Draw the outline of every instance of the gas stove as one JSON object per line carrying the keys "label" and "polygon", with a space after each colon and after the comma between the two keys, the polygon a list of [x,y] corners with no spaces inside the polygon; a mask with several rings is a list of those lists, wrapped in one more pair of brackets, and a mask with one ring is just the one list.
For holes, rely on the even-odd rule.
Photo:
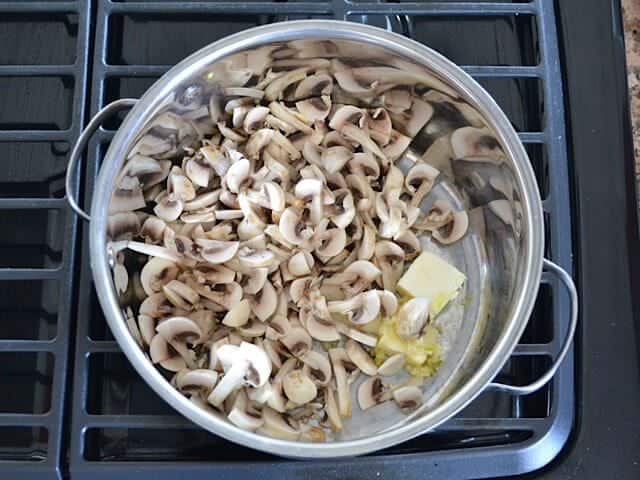
{"label": "gas stove", "polygon": [[[637,227],[626,119],[619,10],[616,2],[581,1],[444,1],[436,2],[292,1],[204,2],[95,0],[46,2],[0,2],[0,156],[6,169],[0,175],[0,223],[4,236],[0,241],[0,349],[3,368],[0,383],[6,392],[0,398],[0,478],[119,479],[147,473],[157,479],[209,474],[220,478],[274,474],[284,478],[487,478],[529,474],[546,478],[597,478],[598,460],[606,463],[609,478],[640,477],[638,433],[624,425],[640,401],[640,388],[633,322],[634,303],[630,294],[637,270]],[[305,18],[334,18],[375,25],[410,37],[437,50],[459,64],[493,95],[521,136],[536,174],[545,212],[546,256],[575,274],[582,291],[581,327],[576,345],[552,382],[536,394],[521,397],[495,392],[483,394],[460,414],[434,431],[389,449],[361,458],[308,462],[290,461],[234,445],[195,426],[168,407],[132,369],[108,330],[94,292],[88,258],[88,230],[65,207],[63,177],[70,146],[89,117],[113,99],[139,96],[172,65],[195,50],[222,37],[256,25]],[[558,349],[569,319],[568,299],[553,278],[544,276],[530,325],[500,376],[512,383],[525,384],[540,376]],[[106,122],[90,144],[76,186],[87,206],[100,163],[120,120]],[[606,440],[608,422],[618,441]],[[611,455],[593,457],[596,446]]]}

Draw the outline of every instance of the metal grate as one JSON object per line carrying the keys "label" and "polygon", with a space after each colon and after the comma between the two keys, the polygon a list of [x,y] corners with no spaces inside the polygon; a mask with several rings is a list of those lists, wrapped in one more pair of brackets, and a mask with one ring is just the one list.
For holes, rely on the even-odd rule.
{"label": "metal grate", "polygon": [[[115,98],[139,96],[175,62],[197,49],[228,34],[256,25],[300,18],[337,18],[377,25],[412,37],[436,49],[461,65],[493,94],[512,121],[529,152],[540,187],[546,219],[547,256],[571,272],[571,240],[563,98],[553,2],[549,0],[525,2],[408,2],[380,3],[357,1],[222,2],[118,1],[98,0],[90,105],[92,113]],[[565,444],[572,425],[574,413],[573,359],[570,355],[551,385],[533,396],[515,397],[499,393],[484,393],[462,413],[438,429],[396,447],[366,457],[336,461],[294,462],[239,447],[196,427],[171,410],[133,371],[106,328],[92,285],[86,248],[81,266],[69,463],[71,478],[102,479],[125,478],[132,471],[149,473],[160,480],[186,473],[224,478],[243,474],[340,478],[355,476],[372,479],[385,473],[411,478],[482,478],[530,472],[550,462]],[[515,383],[524,383],[540,374],[558,348],[569,316],[567,298],[553,279],[545,276],[531,323],[501,376]],[[90,192],[103,156],[119,122],[106,124],[89,147],[85,189]],[[86,230],[82,245],[89,245]]]}
{"label": "metal grate", "polygon": [[0,2],[0,107],[0,158],[3,166],[0,176],[0,230],[4,233],[0,242],[0,397],[0,478],[62,478],[62,457],[66,453],[62,433],[70,342],[74,249],[77,221],[68,211],[64,195],[64,173],[71,144],[81,131],[86,100],[87,47],[89,36],[89,7],[85,1],[56,3]]}

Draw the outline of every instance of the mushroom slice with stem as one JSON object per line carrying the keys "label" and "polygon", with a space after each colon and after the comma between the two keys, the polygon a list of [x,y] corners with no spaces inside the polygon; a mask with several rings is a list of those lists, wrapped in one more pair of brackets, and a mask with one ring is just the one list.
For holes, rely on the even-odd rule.
{"label": "mushroom slice with stem", "polygon": [[389,143],[385,146],[384,146],[382,150],[386,159],[391,162],[395,162],[406,151],[409,146],[411,142],[411,138],[406,136],[395,130],[392,130]]}
{"label": "mushroom slice with stem", "polygon": [[295,370],[285,375],[282,381],[283,390],[288,399],[301,406],[302,405],[307,403],[314,399],[317,395],[317,388],[315,384],[303,370]]}
{"label": "mushroom slice with stem", "polygon": [[421,335],[423,330],[429,319],[429,312],[430,300],[425,297],[417,297],[411,299],[402,306],[399,311],[397,317],[396,330],[399,336],[405,339],[417,338]]}
{"label": "mushroom slice with stem", "polygon": [[217,350],[217,356],[224,370],[224,375],[208,397],[208,402],[219,408],[230,393],[245,385],[260,387],[268,381],[271,371],[271,363],[265,351],[255,345],[243,341],[239,346],[229,344],[220,346]]}
{"label": "mushroom slice with stem", "polygon": [[348,163],[349,171],[356,175],[363,177],[369,181],[377,179],[380,175],[380,166],[371,153],[365,152],[358,152],[353,154],[352,158]]}
{"label": "mushroom slice with stem", "polygon": [[339,228],[345,228],[353,221],[356,212],[353,197],[349,189],[342,188],[334,192],[335,198],[335,203],[331,205],[332,209],[329,212],[329,216],[333,223]]}
{"label": "mushroom slice with stem", "polygon": [[145,220],[142,224],[140,231],[140,235],[144,238],[146,242],[156,244],[162,240],[164,231],[167,226],[166,222],[162,219],[155,216],[151,215],[145,219]]}
{"label": "mushroom slice with stem", "polygon": [[248,321],[251,313],[251,307],[248,299],[244,299],[238,303],[231,308],[224,317],[222,321],[222,324],[232,327],[241,327],[245,325]]}
{"label": "mushroom slice with stem", "polygon": [[346,138],[355,142],[361,146],[364,151],[369,151],[382,161],[384,165],[387,164],[389,160],[386,152],[387,146],[383,151],[372,139],[366,131],[355,125],[346,122],[338,131],[343,134]]}
{"label": "mushroom slice with stem", "polygon": [[405,363],[405,355],[401,353],[397,353],[387,358],[378,368],[378,374],[384,376],[392,376],[399,372],[404,367]]}
{"label": "mushroom slice with stem", "polygon": [[394,400],[403,413],[409,413],[417,409],[423,402],[423,395],[421,389],[416,386],[409,385],[393,389],[392,395]]}
{"label": "mushroom slice with stem", "polygon": [[199,187],[207,187],[210,181],[213,172],[211,168],[196,157],[194,157],[187,160],[184,165],[184,171],[193,184]]}
{"label": "mushroom slice with stem", "polygon": [[358,404],[362,410],[366,410],[391,399],[391,392],[384,384],[379,376],[375,376],[367,379],[359,386],[357,393]]}
{"label": "mushroom slice with stem", "polygon": [[248,323],[241,327],[238,327],[237,331],[241,336],[241,337],[254,339],[253,338],[263,337],[266,331],[266,326],[263,322],[253,319]]}
{"label": "mushroom slice with stem", "polygon": [[374,255],[376,262],[382,273],[382,284],[385,290],[394,291],[397,283],[401,276],[404,268],[404,250],[398,245],[391,241],[384,240],[377,243],[375,247],[375,251]]}
{"label": "mushroom slice with stem", "polygon": [[392,123],[390,116],[386,109],[382,108],[378,108],[368,112],[366,119],[366,125],[369,130],[370,135],[373,140],[381,146],[384,146],[389,143],[391,137]]}
{"label": "mushroom slice with stem", "polygon": [[297,111],[289,108],[278,102],[271,102],[269,105],[270,111],[275,118],[293,127],[293,131],[300,131],[306,134],[313,134],[313,129],[306,123],[311,123],[314,121],[303,116]]}
{"label": "mushroom slice with stem", "polygon": [[376,375],[378,370],[370,355],[362,348],[360,344],[351,339],[348,339],[345,344],[345,351],[352,362],[364,373],[370,376]]}
{"label": "mushroom slice with stem", "polygon": [[177,277],[179,270],[177,266],[174,262],[158,257],[151,257],[142,269],[140,275],[140,280],[144,290],[147,295],[151,295],[157,292],[161,291],[162,287],[170,281],[175,279]]}
{"label": "mushroom slice with stem", "polygon": [[451,220],[439,228],[434,230],[432,233],[433,238],[442,244],[447,245],[451,244],[459,240],[467,233],[469,222],[467,211],[459,211],[454,213],[453,214]]}
{"label": "mushroom slice with stem", "polygon": [[378,341],[377,337],[361,331],[356,328],[351,327],[343,323],[337,322],[336,327],[340,333],[360,343],[369,347],[375,347]]}
{"label": "mushroom slice with stem", "polygon": [[392,113],[391,118],[393,122],[393,127],[404,134],[411,138],[415,137],[418,133],[429,121],[433,117],[434,109],[431,104],[419,98],[413,97],[410,109],[404,111],[400,113]]}
{"label": "mushroom slice with stem", "polygon": [[320,156],[320,163],[325,170],[330,173],[337,173],[347,164],[354,154],[351,150],[341,145],[336,145],[334,146],[326,147],[322,152]]}
{"label": "mushroom slice with stem", "polygon": [[117,187],[113,193],[109,205],[109,213],[126,212],[140,209],[145,207],[146,203],[142,191],[142,187],[138,178],[129,176],[125,176],[120,179]]}
{"label": "mushroom slice with stem", "polygon": [[349,300],[339,301],[333,301],[328,303],[328,308],[331,313],[337,313],[346,315],[351,322],[358,325],[366,324],[374,320],[378,315],[380,311],[380,298],[376,290],[370,290],[359,294]]}
{"label": "mushroom slice with stem", "polygon": [[419,206],[423,199],[431,190],[434,184],[435,180],[439,176],[439,171],[433,167],[425,163],[420,162],[415,164],[407,173],[405,180],[406,189],[410,192],[412,196],[411,205],[415,206]]}
{"label": "mushroom slice with stem", "polygon": [[262,250],[257,250],[248,246],[244,246],[238,250],[237,257],[242,268],[246,269],[271,267],[273,265],[277,263],[277,259],[272,251],[266,249]]}
{"label": "mushroom slice with stem", "polygon": [[328,259],[337,255],[346,247],[347,237],[346,231],[342,228],[325,228],[329,221],[325,218],[320,227],[318,227],[314,236],[314,240],[317,245],[315,249],[316,256],[321,259]]}
{"label": "mushroom slice with stem", "polygon": [[299,211],[292,207],[287,207],[280,216],[279,225],[279,230],[285,240],[293,245],[304,245],[313,236],[313,231],[306,226]]}
{"label": "mushroom slice with stem", "polygon": [[325,354],[311,350],[300,357],[300,358],[304,364],[303,370],[318,386],[325,386],[329,385],[332,375],[331,363]]}
{"label": "mushroom slice with stem", "polygon": [[269,101],[280,99],[283,95],[288,86],[301,81],[301,80],[305,79],[307,73],[310,69],[310,67],[306,66],[288,72],[272,81],[269,85],[267,85],[264,91],[264,98]]}

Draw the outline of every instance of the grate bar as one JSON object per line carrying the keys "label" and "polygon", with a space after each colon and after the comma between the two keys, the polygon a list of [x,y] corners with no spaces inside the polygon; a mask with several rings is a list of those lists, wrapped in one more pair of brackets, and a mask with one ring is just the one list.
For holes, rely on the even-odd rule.
{"label": "grate bar", "polygon": [[475,77],[504,77],[511,78],[515,77],[530,78],[538,78],[544,76],[544,68],[540,66],[495,66],[476,65],[472,66],[462,66],[463,69],[469,74]]}
{"label": "grate bar", "polygon": [[[0,415],[0,426],[23,426],[27,427],[32,426],[45,426],[52,422],[53,418],[51,414],[10,414],[4,413]],[[0,468],[2,468],[1,463]]]}
{"label": "grate bar", "polygon": [[0,210],[7,209],[55,209],[66,208],[66,200],[63,198],[0,198]]}
{"label": "grate bar", "polygon": [[213,3],[203,2],[169,2],[153,3],[135,2],[123,4],[109,3],[106,7],[113,13],[143,13],[148,14],[159,13],[163,14],[180,13],[223,13],[246,14],[277,14],[281,15],[290,14],[329,14],[333,12],[330,4],[306,2],[295,3],[263,2],[244,3],[238,2],[217,2]]}
{"label": "grate bar", "polygon": [[366,3],[350,4],[346,9],[348,14],[358,14],[363,13],[367,14],[420,15],[448,15],[471,16],[488,16],[518,14],[531,14],[536,12],[536,8],[534,4],[530,3],[518,4],[494,3],[473,3],[453,2],[449,3],[441,2],[430,2],[420,3],[416,2],[406,3],[399,3],[385,2],[383,3]]}
{"label": "grate bar", "polygon": [[45,268],[41,269],[33,268],[0,268],[0,280],[39,280],[56,279],[60,277],[62,270],[58,268],[54,269],[49,269]]}
{"label": "grate bar", "polygon": [[43,1],[35,2],[13,1],[0,3],[0,12],[5,13],[19,13],[26,12],[30,13],[43,12],[75,12],[79,7],[78,2],[69,1],[61,2],[51,2]]}
{"label": "grate bar", "polygon": [[104,72],[106,77],[125,76],[134,77],[138,76],[142,77],[151,76],[161,76],[172,67],[169,65],[104,65]]}
{"label": "grate bar", "polygon": [[89,340],[88,343],[87,348],[90,353],[113,353],[122,352],[118,345],[116,341],[103,341]]}
{"label": "grate bar", "polygon": [[27,340],[0,340],[0,351],[9,351],[32,352],[54,352],[58,350],[58,344],[55,340],[49,341]]}
{"label": "grate bar", "polygon": [[536,356],[551,355],[553,351],[551,344],[518,344],[511,355],[522,356]]}
{"label": "grate bar", "polygon": [[0,130],[0,142],[26,142],[49,141],[68,141],[74,134],[69,130]]}
{"label": "grate bar", "polygon": [[107,428],[111,427],[124,428],[153,428],[157,429],[164,428],[190,428],[199,429],[200,427],[192,423],[185,418],[179,415],[86,415],[86,424],[88,428]]}
{"label": "grate bar", "polygon": [[0,76],[72,76],[77,68],[75,65],[0,65]]}

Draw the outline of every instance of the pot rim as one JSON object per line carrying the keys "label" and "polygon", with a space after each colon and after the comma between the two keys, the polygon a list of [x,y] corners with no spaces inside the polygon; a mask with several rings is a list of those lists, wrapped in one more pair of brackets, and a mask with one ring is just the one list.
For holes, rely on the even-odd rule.
{"label": "pot rim", "polygon": [[[129,113],[116,133],[107,152],[97,180],[91,208],[90,245],[90,261],[98,297],[114,337],[133,366],[158,395],[188,419],[208,430],[238,444],[286,457],[307,458],[327,458],[360,455],[401,443],[439,425],[460,411],[484,390],[510,356],[525,328],[536,298],[542,270],[544,246],[542,205],[534,174],[525,150],[509,120],[489,94],[471,77],[458,66],[430,48],[398,34],[367,25],[335,20],[300,20],[255,27],[221,39],[192,54],[172,68],[151,86]],[[506,153],[513,161],[515,176],[522,195],[524,231],[522,248],[524,253],[523,269],[513,295],[511,315],[502,334],[477,371],[450,396],[432,410],[400,426],[369,437],[355,440],[313,443],[279,440],[243,430],[195,405],[174,388],[149,361],[129,333],[110,280],[111,276],[106,240],[107,210],[113,183],[121,164],[132,144],[142,119],[147,118],[160,108],[162,101],[170,91],[207,65],[239,51],[269,43],[308,38],[328,38],[353,40],[378,46],[429,68],[466,97],[485,117],[500,139]]]}

